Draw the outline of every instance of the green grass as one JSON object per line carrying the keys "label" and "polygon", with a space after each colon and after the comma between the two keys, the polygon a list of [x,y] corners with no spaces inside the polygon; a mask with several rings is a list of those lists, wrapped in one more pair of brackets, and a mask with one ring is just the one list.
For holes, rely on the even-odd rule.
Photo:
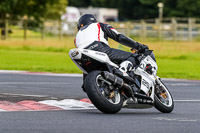
{"label": "green grass", "polygon": [[189,79],[200,79],[200,60],[180,59],[182,60],[176,59],[169,59],[163,58],[159,58],[157,59],[158,65],[158,74],[160,77],[171,78]]}
{"label": "green grass", "polygon": [[0,69],[5,70],[25,70],[37,72],[55,72],[59,73],[63,72],[67,73],[72,73],[81,72],[69,58],[70,58],[67,53],[68,52],[59,52],[39,51],[33,51],[15,50],[0,50]]}
{"label": "green grass", "polygon": [[[23,38],[24,36],[24,29],[17,26],[11,26],[8,28],[12,29],[12,33],[10,34],[9,35],[10,38]],[[41,37],[41,33],[36,31],[27,29],[26,31],[27,37],[28,38],[40,38]]]}
{"label": "green grass", "polygon": [[158,68],[159,66],[158,75],[160,75],[162,77],[170,78],[174,78],[191,79],[200,79],[200,51],[198,52],[196,52],[184,54],[177,56],[157,56]]}

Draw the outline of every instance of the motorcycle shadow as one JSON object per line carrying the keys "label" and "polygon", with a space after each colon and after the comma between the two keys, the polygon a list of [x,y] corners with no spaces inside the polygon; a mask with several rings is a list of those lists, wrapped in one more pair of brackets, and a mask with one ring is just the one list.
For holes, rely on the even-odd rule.
{"label": "motorcycle shadow", "polygon": [[122,116],[127,115],[138,115],[136,116],[141,115],[157,115],[155,116],[159,115],[163,114],[162,115],[164,114],[156,110],[151,109],[149,110],[143,110],[139,109],[141,110],[135,109],[122,109],[122,110],[115,114],[105,114],[101,112],[98,110],[85,110],[79,111],[77,112],[87,114],[102,115],[124,115]]}

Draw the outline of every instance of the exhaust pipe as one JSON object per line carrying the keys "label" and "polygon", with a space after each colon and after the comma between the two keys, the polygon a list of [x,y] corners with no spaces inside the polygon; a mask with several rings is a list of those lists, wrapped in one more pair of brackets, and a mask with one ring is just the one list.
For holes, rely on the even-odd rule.
{"label": "exhaust pipe", "polygon": [[106,80],[110,81],[110,82],[114,84],[112,85],[115,85],[119,87],[120,88],[122,88],[124,84],[124,83],[123,79],[120,78],[115,75],[114,75],[111,73],[104,71],[103,73],[103,77],[104,76]]}
{"label": "exhaust pipe", "polygon": [[109,81],[120,88],[124,88],[125,89],[133,96],[134,96],[134,93],[131,87],[132,86],[130,86],[127,84],[123,82],[125,81],[121,78],[120,78],[117,76],[113,74],[106,71],[105,72],[104,70],[103,75],[105,78],[105,79]]}

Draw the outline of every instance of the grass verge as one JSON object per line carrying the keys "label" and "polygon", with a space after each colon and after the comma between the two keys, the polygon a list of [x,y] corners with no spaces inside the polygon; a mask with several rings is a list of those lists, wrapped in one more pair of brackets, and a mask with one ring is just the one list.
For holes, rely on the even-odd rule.
{"label": "grass verge", "polygon": [[[24,70],[38,72],[45,72],[68,73],[82,73],[71,60],[68,54],[69,49],[74,47],[73,41],[73,37],[68,37],[61,40],[56,38],[50,38],[43,40],[31,39],[24,41],[19,39],[15,40],[0,41],[0,69],[7,70]],[[192,79],[200,79],[200,42],[141,42],[149,45],[150,49],[154,49],[154,53],[155,53],[158,65],[158,74],[160,77],[169,78]],[[111,47],[129,50],[129,48],[124,48],[120,46],[115,42],[110,40]]]}
{"label": "grass verge", "polygon": [[68,52],[59,52],[39,51],[34,51],[14,50],[0,50],[0,61],[1,61],[0,65],[0,69],[7,70],[24,70],[38,72],[55,72],[59,73],[63,72],[68,73],[79,73],[81,72],[70,59],[70,58],[67,53]]}

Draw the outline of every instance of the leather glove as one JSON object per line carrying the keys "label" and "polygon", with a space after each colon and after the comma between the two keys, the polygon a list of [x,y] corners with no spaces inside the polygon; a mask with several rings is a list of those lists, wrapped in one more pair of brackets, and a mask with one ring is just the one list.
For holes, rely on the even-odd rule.
{"label": "leather glove", "polygon": [[140,44],[138,49],[139,53],[142,53],[146,51],[147,50],[149,50],[149,47],[147,45],[141,44]]}

